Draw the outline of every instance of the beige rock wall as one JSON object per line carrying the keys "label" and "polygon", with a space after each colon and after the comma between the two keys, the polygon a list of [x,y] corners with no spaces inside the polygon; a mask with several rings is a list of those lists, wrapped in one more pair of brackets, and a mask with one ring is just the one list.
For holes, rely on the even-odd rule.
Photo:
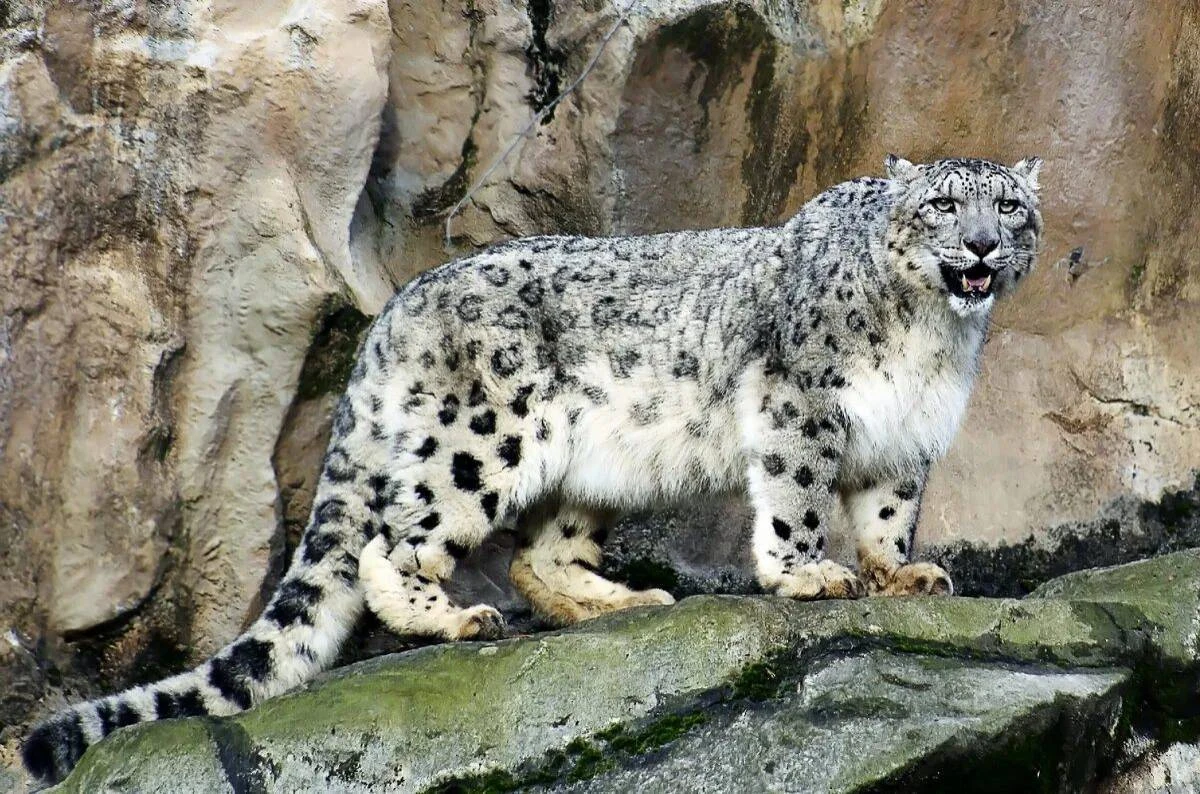
{"label": "beige rock wall", "polygon": [[168,3],[6,5],[0,58],[0,293],[0,558],[0,627],[18,629],[28,641],[97,636],[98,666],[120,677],[138,655],[157,645],[183,645],[201,655],[237,632],[256,598],[278,528],[279,496],[272,456],[316,326],[340,303],[375,312],[393,289],[387,277],[362,267],[350,251],[350,225],[375,148],[387,89],[389,12],[383,2],[343,2],[303,8],[290,3]]}
{"label": "beige rock wall", "polygon": [[[303,2],[19,3],[0,14],[0,626],[71,675],[98,671],[122,681],[174,648],[200,658],[253,617],[305,519],[332,406],[361,329],[398,283],[450,256],[441,243],[446,213],[543,105],[577,76],[616,19],[609,3],[377,0]],[[975,12],[950,2],[796,0],[735,6],[702,0],[643,1],[615,32],[591,74],[479,188],[451,222],[455,253],[510,236],[542,232],[609,233],[779,222],[825,185],[879,170],[885,151],[920,159],[962,153],[1012,160],[1043,155],[1047,240],[1040,273],[999,315],[965,429],[927,497],[922,539],[989,544],[1095,516],[1123,495],[1156,501],[1165,490],[1189,486],[1200,463],[1200,265],[1193,251],[1200,215],[1193,205],[1200,151],[1200,13],[1192,3],[1006,0]],[[22,718],[33,706],[37,688],[1,705],[0,721]],[[18,663],[0,655],[0,677]]]}
{"label": "beige rock wall", "polygon": [[[1007,3],[980,17],[958,14],[947,4],[889,5],[867,46],[868,162],[884,149],[895,148],[923,157],[944,151],[973,150],[1012,160],[1025,151],[1038,152],[1050,163],[1043,180],[1047,237],[1041,270],[1026,292],[999,312],[980,383],[959,442],[935,481],[923,525],[927,539],[1015,539],[1039,527],[1090,518],[1121,493],[1156,501],[1166,489],[1190,486],[1200,462],[1200,324],[1195,313],[1200,262],[1187,242],[1200,219],[1195,202],[1199,109],[1193,73],[1200,54],[1195,7],[1177,3]],[[1071,266],[1071,251],[1082,248],[1079,264]]]}

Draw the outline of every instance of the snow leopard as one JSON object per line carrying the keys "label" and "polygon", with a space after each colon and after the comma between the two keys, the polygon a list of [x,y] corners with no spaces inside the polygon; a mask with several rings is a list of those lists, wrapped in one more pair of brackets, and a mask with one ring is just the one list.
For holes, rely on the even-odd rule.
{"label": "snow leopard", "polygon": [[[499,528],[519,533],[509,573],[536,613],[563,625],[634,606],[672,604],[671,593],[634,589],[601,575],[603,538],[615,515],[709,495],[744,493],[752,510],[751,551],[760,585],[769,594],[799,599],[952,593],[951,577],[937,565],[911,559],[918,513],[930,466],[947,451],[966,407],[993,306],[1033,270],[1042,228],[1038,197],[1039,157],[1007,166],[981,159],[945,159],[920,165],[889,155],[884,178],[857,178],[820,193],[782,226],[606,237],[544,236],[514,240],[425,272],[397,292],[368,329],[333,424],[309,523],[290,566],[257,623],[199,667],[159,682],[76,706],[35,728],[22,749],[26,766],[43,780],[62,780],[87,747],[120,727],[155,719],[236,713],[304,682],[329,665],[366,606],[395,632],[456,640],[500,638],[506,628],[500,612],[486,604],[459,606],[442,589],[457,562]],[[857,548],[857,572],[826,557],[831,521],[842,509]]]}

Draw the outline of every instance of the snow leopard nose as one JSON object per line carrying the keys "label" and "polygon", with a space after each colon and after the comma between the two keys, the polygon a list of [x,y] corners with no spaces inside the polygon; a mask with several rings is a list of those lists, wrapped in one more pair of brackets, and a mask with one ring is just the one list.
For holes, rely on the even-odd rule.
{"label": "snow leopard nose", "polygon": [[982,260],[999,246],[999,238],[989,235],[982,235],[973,237],[967,237],[963,239],[963,244],[965,248]]}

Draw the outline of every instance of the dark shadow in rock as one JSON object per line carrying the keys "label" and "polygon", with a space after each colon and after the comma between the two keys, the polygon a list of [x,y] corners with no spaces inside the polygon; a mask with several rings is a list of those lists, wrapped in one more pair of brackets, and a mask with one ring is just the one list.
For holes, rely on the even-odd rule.
{"label": "dark shadow in rock", "polygon": [[1096,567],[1116,565],[1189,548],[1200,547],[1200,475],[1190,488],[1167,493],[1157,502],[1143,502],[1130,498],[1117,500],[1093,520],[1062,525],[1052,529],[1038,540],[1032,536],[1021,543],[986,546],[965,542],[924,549],[922,556],[937,562],[951,572],[958,593],[963,595],[997,597],[1022,597],[1046,581],[1070,572]]}

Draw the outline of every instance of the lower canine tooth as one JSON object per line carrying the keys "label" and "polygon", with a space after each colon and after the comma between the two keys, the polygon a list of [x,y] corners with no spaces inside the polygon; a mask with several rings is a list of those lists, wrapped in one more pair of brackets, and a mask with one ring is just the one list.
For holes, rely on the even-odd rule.
{"label": "lower canine tooth", "polygon": [[961,277],[962,288],[964,292],[972,291],[968,279],[964,273]]}
{"label": "lower canine tooth", "polygon": [[986,292],[989,288],[991,283],[992,278],[990,274],[985,279],[982,286],[982,291]]}

